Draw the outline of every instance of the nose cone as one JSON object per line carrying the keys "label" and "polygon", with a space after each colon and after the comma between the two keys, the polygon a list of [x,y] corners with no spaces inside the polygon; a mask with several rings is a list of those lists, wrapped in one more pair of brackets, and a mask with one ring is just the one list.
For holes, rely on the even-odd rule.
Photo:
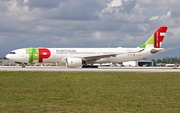
{"label": "nose cone", "polygon": [[10,55],[8,53],[5,57],[6,59],[10,59]]}
{"label": "nose cone", "polygon": [[14,50],[12,51],[5,56],[6,58],[12,61],[21,62],[28,62],[28,58],[24,56],[26,55],[22,53],[24,51],[20,50]]}
{"label": "nose cone", "polygon": [[10,60],[14,60],[16,58],[16,54],[15,51],[12,51],[5,56],[5,57]]}
{"label": "nose cone", "polygon": [[7,54],[5,57],[9,60],[14,61],[18,61],[18,60],[14,54]]}
{"label": "nose cone", "polygon": [[15,56],[14,56],[11,54],[7,54],[5,57],[10,60],[14,60],[13,61],[15,60]]}

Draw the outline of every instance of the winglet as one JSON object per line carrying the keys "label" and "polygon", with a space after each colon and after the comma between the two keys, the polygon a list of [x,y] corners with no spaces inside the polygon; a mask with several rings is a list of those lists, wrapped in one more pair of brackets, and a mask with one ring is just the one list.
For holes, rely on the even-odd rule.
{"label": "winglet", "polygon": [[155,33],[154,31],[154,35],[153,33],[152,35],[145,43],[138,47],[140,48],[144,48],[148,47],[155,48],[160,48],[163,41],[165,35],[168,28],[167,26],[162,26],[158,28],[158,31],[157,29]]}

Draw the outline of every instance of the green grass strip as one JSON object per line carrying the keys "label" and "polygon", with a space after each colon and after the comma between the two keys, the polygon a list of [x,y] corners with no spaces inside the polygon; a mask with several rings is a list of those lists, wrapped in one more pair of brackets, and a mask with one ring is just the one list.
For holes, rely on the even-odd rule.
{"label": "green grass strip", "polygon": [[60,112],[67,113],[117,113],[159,113],[180,113],[180,73],[147,73],[125,72],[70,72],[0,72],[0,111],[7,113],[11,112],[20,113],[62,113]]}

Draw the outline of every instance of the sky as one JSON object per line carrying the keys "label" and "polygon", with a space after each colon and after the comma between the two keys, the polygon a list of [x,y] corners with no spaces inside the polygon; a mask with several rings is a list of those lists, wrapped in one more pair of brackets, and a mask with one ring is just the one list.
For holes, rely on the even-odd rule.
{"label": "sky", "polygon": [[159,27],[162,25],[168,26],[168,30],[163,43],[161,47],[168,48],[175,48],[173,49],[156,55],[150,58],[154,59],[159,58],[171,57],[180,56],[180,10],[180,0],[173,0],[169,1],[165,0],[0,0],[0,57],[4,57],[6,54],[15,49],[27,47],[73,47],[83,48],[86,47],[99,47],[97,48],[106,47],[137,47],[144,43],[154,32]]}

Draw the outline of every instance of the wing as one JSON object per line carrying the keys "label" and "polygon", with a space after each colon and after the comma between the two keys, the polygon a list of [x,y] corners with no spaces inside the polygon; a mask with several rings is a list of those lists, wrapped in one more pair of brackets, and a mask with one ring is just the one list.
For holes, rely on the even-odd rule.
{"label": "wing", "polygon": [[95,61],[102,58],[106,58],[117,57],[115,56],[122,54],[126,54],[124,53],[112,53],[114,54],[109,54],[99,55],[91,56],[83,57],[82,59],[87,62],[94,61]]}
{"label": "wing", "polygon": [[110,54],[108,55],[101,55],[91,56],[83,57],[83,60],[86,61],[95,61],[99,59],[104,58],[116,57],[117,54]]}
{"label": "wing", "polygon": [[[109,54],[105,54],[101,55],[103,54],[99,55],[91,56],[83,57],[82,59],[87,62],[91,61],[95,61],[102,58],[106,58],[117,57],[115,56],[122,54],[126,54],[130,52],[124,52],[122,53],[115,53]],[[145,49],[142,49],[138,51],[133,51],[136,52],[141,52]]]}
{"label": "wing", "polygon": [[[120,54],[126,54],[124,53],[114,53],[110,54],[102,54],[98,55],[86,56],[81,56],[77,57],[79,56],[74,56],[74,58],[80,58],[84,61],[86,62],[90,62],[95,61],[102,58],[106,58],[115,57]],[[61,60],[62,61],[64,61],[68,58],[66,57]]]}

